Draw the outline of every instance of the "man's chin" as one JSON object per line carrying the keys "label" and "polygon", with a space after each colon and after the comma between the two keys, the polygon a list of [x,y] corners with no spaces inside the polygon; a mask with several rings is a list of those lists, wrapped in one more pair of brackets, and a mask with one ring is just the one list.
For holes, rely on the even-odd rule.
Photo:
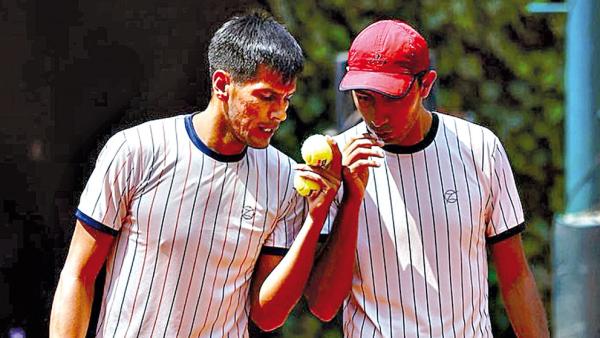
{"label": "man's chin", "polygon": [[270,139],[269,139],[265,141],[259,141],[253,140],[247,143],[248,147],[250,147],[256,149],[264,149],[268,147],[270,143]]}

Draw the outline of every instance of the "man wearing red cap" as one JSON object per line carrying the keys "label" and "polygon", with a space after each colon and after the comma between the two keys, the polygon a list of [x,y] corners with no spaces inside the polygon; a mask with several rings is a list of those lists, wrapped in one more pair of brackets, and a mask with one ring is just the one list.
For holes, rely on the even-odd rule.
{"label": "man wearing red cap", "polygon": [[507,311],[515,332],[521,337],[547,337],[548,331],[544,310],[524,254],[520,233],[524,228],[524,216],[508,158],[498,138],[488,129],[457,118],[426,110],[422,102],[429,94],[437,74],[430,69],[429,52],[426,42],[420,34],[407,24],[399,21],[386,20],[374,23],[362,31],[353,42],[348,54],[348,72],[341,82],[340,90],[351,90],[354,102],[364,121],[335,138],[343,152],[343,193],[338,194],[340,203],[332,207],[333,226],[329,230],[329,239],[315,266],[306,293],[311,311],[319,318],[330,321],[345,298],[343,328],[347,337],[492,337],[488,306],[487,257],[485,249],[490,248]]}

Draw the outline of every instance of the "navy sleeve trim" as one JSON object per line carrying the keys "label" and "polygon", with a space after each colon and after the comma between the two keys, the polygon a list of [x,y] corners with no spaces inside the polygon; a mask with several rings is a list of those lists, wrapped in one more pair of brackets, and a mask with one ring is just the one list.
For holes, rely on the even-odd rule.
{"label": "navy sleeve trim", "polygon": [[[267,246],[263,246],[261,250],[261,254],[267,254],[283,256],[290,250],[288,248],[274,247]],[[329,237],[329,234],[320,234],[319,236],[318,243],[322,243],[326,242]]]}
{"label": "navy sleeve trim", "polygon": [[119,232],[119,231],[113,229],[95,220],[82,212],[78,209],[77,210],[74,217],[76,217],[87,225],[95,229],[113,236],[117,236]]}
{"label": "navy sleeve trim", "polygon": [[284,256],[286,253],[287,255],[288,249],[287,248],[275,247],[263,246],[261,250],[261,254],[266,254],[273,255]]}
{"label": "navy sleeve trim", "polygon": [[329,237],[329,234],[320,234],[319,237],[318,242],[321,243],[325,243]]}
{"label": "navy sleeve trim", "polygon": [[489,236],[486,240],[488,244],[494,244],[509,238],[522,232],[525,228],[525,225],[526,224],[522,223],[504,232],[494,236],[490,237]]}

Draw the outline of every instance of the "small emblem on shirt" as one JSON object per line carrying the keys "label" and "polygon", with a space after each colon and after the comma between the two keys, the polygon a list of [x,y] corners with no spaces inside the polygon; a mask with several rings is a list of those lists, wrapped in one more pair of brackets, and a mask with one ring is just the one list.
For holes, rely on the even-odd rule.
{"label": "small emblem on shirt", "polygon": [[243,210],[242,211],[242,218],[246,220],[250,220],[254,217],[255,211],[255,210],[253,207],[249,206],[244,206]]}
{"label": "small emblem on shirt", "polygon": [[452,203],[456,203],[457,201],[457,191],[455,190],[449,189],[451,190],[447,190],[444,194],[444,199],[447,204]]}

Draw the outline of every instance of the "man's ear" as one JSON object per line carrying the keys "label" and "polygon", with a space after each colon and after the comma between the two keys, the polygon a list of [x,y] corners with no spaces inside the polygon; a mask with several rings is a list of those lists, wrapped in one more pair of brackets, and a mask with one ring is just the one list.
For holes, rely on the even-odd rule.
{"label": "man's ear", "polygon": [[421,96],[424,98],[428,97],[430,93],[434,83],[437,78],[437,74],[435,70],[430,70],[423,76],[422,80],[422,84],[420,88],[421,92]]}
{"label": "man's ear", "polygon": [[221,70],[216,70],[212,76],[212,85],[213,95],[222,101],[228,101],[229,97],[229,93],[231,82],[231,76],[228,72]]}

